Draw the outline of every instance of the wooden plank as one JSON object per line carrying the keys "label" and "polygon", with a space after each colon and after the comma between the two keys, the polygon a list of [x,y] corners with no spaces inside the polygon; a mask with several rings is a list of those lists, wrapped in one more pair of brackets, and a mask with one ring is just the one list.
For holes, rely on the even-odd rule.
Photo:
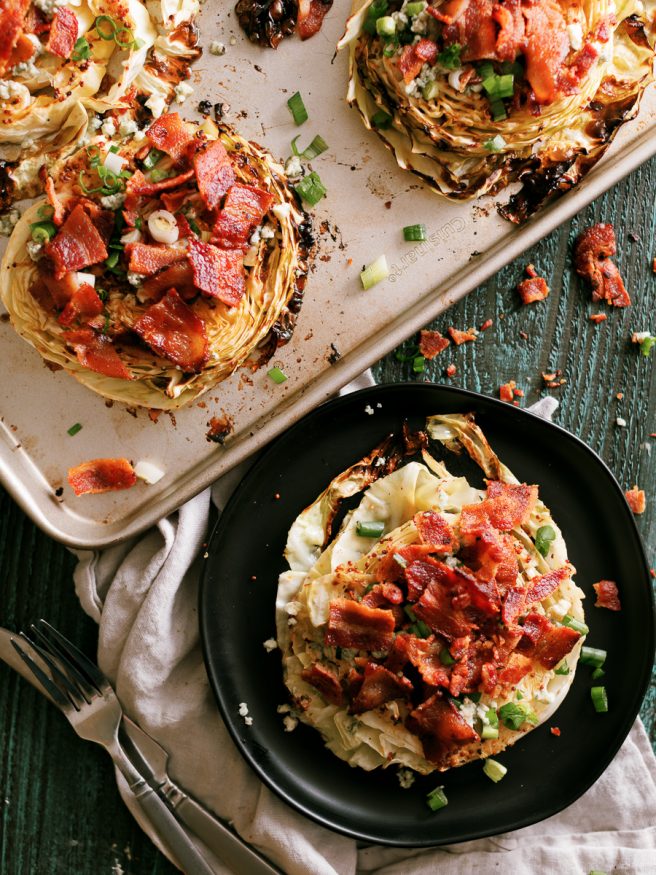
{"label": "wooden plank", "polygon": [[[653,205],[656,180],[656,161],[652,161],[534,248],[526,257],[506,269],[430,326],[435,328],[479,326],[490,317],[495,325],[476,342],[442,354],[419,379],[444,380],[445,365],[452,361],[458,370],[451,383],[495,396],[501,383],[513,378],[526,393],[525,406],[544,394],[540,372],[560,368],[568,382],[555,394],[562,401],[556,420],[581,437],[603,456],[624,487],[636,482],[648,489],[656,480],[656,454],[638,448],[656,428],[656,353],[649,360],[639,356],[628,341],[632,330],[656,330],[653,311],[655,281],[651,268],[656,215]],[[141,833],[118,797],[110,760],[101,750],[79,742],[63,718],[24,682],[0,665],[0,781],[5,799],[0,801],[0,871],[5,875],[120,875],[171,875],[175,870]],[[93,654],[97,627],[80,610],[71,581],[74,557],[38,531],[6,495],[0,491],[0,568],[2,572],[2,624],[17,630],[42,615]],[[635,302],[630,310],[609,312],[609,320],[597,328],[586,318],[595,308],[570,267],[570,246],[578,231],[597,220],[614,221],[618,233],[620,265]],[[547,278],[552,290],[548,302],[522,307],[513,289],[529,261]],[[652,562],[656,565],[656,505],[652,488],[647,513],[637,520]],[[415,379],[410,366],[388,357],[374,369],[378,381]],[[641,713],[656,743],[656,678]],[[618,414],[627,419],[627,429],[614,424]],[[372,294],[385,294],[383,285]],[[623,402],[614,396],[623,391]]]}

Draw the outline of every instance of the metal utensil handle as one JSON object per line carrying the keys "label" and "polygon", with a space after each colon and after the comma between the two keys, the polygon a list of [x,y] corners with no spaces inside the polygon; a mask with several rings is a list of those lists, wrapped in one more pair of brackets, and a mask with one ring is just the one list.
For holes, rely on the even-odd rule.
{"label": "metal utensil handle", "polygon": [[182,826],[166,803],[149,785],[128,759],[122,748],[117,744],[110,751],[113,761],[129,785],[131,790],[159,836],[165,842],[186,875],[216,875],[199,848]]}

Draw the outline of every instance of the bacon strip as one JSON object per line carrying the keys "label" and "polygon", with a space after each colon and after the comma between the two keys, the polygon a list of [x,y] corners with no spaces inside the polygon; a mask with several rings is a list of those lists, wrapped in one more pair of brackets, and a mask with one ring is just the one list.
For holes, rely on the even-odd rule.
{"label": "bacon strip", "polygon": [[98,334],[88,327],[74,331],[69,331],[63,336],[67,345],[73,348],[79,361],[84,367],[109,377],[130,380],[132,376],[120,358],[110,338],[106,336]]}
{"label": "bacon strip", "polygon": [[214,210],[218,208],[223,197],[235,183],[235,176],[228,153],[220,140],[216,140],[196,152],[193,159],[193,165],[200,194],[209,210]]}
{"label": "bacon strip", "polygon": [[553,593],[562,583],[570,578],[571,574],[571,567],[565,566],[551,571],[544,575],[533,579],[526,593],[526,603],[527,605],[537,601],[542,601]]}
{"label": "bacon strip", "polygon": [[459,543],[452,528],[444,516],[434,511],[425,511],[414,515],[414,523],[418,531],[422,543],[431,545],[436,553],[445,554],[452,554],[458,549]]}
{"label": "bacon strip", "polygon": [[167,154],[176,161],[180,161],[188,154],[190,146],[195,139],[178,113],[168,113],[163,115],[154,122],[146,132],[147,138],[153,146]]}
{"label": "bacon strip", "polygon": [[105,260],[108,254],[104,241],[82,205],[78,204],[71,212],[59,231],[45,247],[45,253],[53,262],[55,279],[61,279],[67,272],[78,270]]}
{"label": "bacon strip", "polygon": [[617,585],[614,581],[606,580],[602,580],[592,585],[597,596],[595,607],[605,608],[612,611],[621,611],[621,604]]}
{"label": "bacon strip", "polygon": [[87,461],[68,470],[68,481],[77,496],[88,494],[96,494],[127,489],[135,485],[138,480],[132,466],[128,460],[123,458],[104,458]]}
{"label": "bacon strip", "polygon": [[616,252],[616,240],[613,226],[607,222],[595,225],[581,233],[576,241],[574,249],[574,264],[576,273],[590,281],[593,301],[605,301],[614,306],[621,307],[629,306],[631,301],[617,267],[610,259]]}
{"label": "bacon strip", "polygon": [[522,304],[528,304],[546,299],[549,294],[549,289],[546,282],[542,277],[530,277],[521,281],[517,286],[517,290],[522,300]]}
{"label": "bacon strip", "polygon": [[418,670],[425,683],[431,686],[440,686],[449,688],[450,672],[441,662],[440,655],[443,647],[432,638],[422,639],[410,634],[400,633],[395,638],[393,648],[386,662],[386,666],[392,671],[397,671],[401,669],[409,662]]}
{"label": "bacon strip", "polygon": [[390,610],[371,608],[354,601],[346,599],[334,599],[330,605],[329,616],[324,642],[329,645],[372,651],[389,649],[393,641],[394,615]]}
{"label": "bacon strip", "polygon": [[46,50],[57,56],[69,60],[78,36],[78,22],[76,17],[72,10],[66,6],[62,6],[56,9],[51,25],[49,36],[45,47]]}
{"label": "bacon strip", "polygon": [[126,209],[129,210],[133,208],[135,199],[141,196],[147,197],[182,186],[194,177],[194,170],[190,169],[176,176],[167,178],[155,183],[147,181],[141,170],[137,170],[127,182],[126,187]]}
{"label": "bacon strip", "polygon": [[437,61],[438,49],[436,43],[431,40],[422,37],[417,43],[405,46],[397,61],[398,67],[406,83],[408,83],[415,79],[420,72],[424,64],[434,65]]}
{"label": "bacon strip", "polygon": [[129,270],[146,276],[151,276],[161,269],[184,259],[185,253],[179,250],[163,245],[154,245],[139,243],[130,243],[125,246],[125,251],[129,257]]}
{"label": "bacon strip", "polygon": [[187,300],[196,296],[199,292],[194,285],[191,266],[186,259],[175,263],[147,279],[140,288],[140,299],[146,302],[155,302],[161,299],[162,295],[170,288],[174,288],[183,299]]}
{"label": "bacon strip", "polygon": [[15,46],[23,28],[23,21],[30,5],[30,0],[4,0],[0,10],[0,77],[6,72]]}
{"label": "bacon strip", "polygon": [[517,620],[524,608],[526,601],[526,592],[522,589],[509,589],[506,593],[503,601],[502,614],[502,621],[507,626],[512,626]]}
{"label": "bacon strip", "polygon": [[526,77],[532,88],[538,104],[549,104],[558,96],[558,77],[564,61],[570,49],[565,20],[559,5],[553,0],[543,0],[542,3],[523,7],[523,12],[526,23],[526,35],[527,39],[524,54],[526,65]]}
{"label": "bacon strip", "polygon": [[523,637],[517,648],[527,652],[547,669],[553,669],[572,649],[580,637],[579,633],[570,627],[566,626],[556,626],[544,616],[536,613],[528,613],[522,628]]}
{"label": "bacon strip", "polygon": [[325,16],[332,6],[332,0],[300,0],[298,6],[297,27],[297,31],[301,40],[305,40],[313,36],[320,30]]}
{"label": "bacon strip", "polygon": [[[427,558],[432,550],[431,545],[425,545],[416,544],[392,550],[383,557],[377,566],[376,571],[376,578],[379,582],[392,581],[398,581],[404,578],[404,568],[408,565],[417,560]],[[400,564],[396,558],[398,555],[406,564]],[[421,593],[417,592],[417,599]]]}
{"label": "bacon strip", "polygon": [[47,199],[53,210],[52,222],[58,227],[62,225],[64,220],[66,211],[64,206],[57,194],[55,189],[54,180],[48,175],[45,182],[45,191]]}
{"label": "bacon strip", "polygon": [[450,344],[449,340],[442,335],[439,331],[423,330],[420,331],[419,350],[422,355],[428,360],[432,360],[440,353],[447,348]]}
{"label": "bacon strip", "polygon": [[237,250],[222,250],[211,244],[201,242],[192,236],[189,240],[189,247],[187,251],[187,257],[192,268],[194,285],[207,294],[218,299],[229,306],[236,306],[241,300],[245,292],[245,272],[242,252]]}
{"label": "bacon strip", "polygon": [[426,757],[430,762],[439,764],[446,754],[454,749],[479,740],[479,736],[460,714],[453,702],[444,700],[440,693],[436,693],[410,713],[407,723],[409,729],[421,737]]}
{"label": "bacon strip", "polygon": [[382,666],[374,663],[368,663],[365,668],[363,681],[359,691],[353,700],[351,706],[351,711],[356,714],[372,710],[392,699],[407,698],[412,692],[413,688],[412,684],[407,678],[398,676]]}
{"label": "bacon strip", "polygon": [[98,295],[94,287],[87,283],[82,283],[73,295],[58,318],[58,322],[62,325],[69,326],[76,320],[83,322],[100,314],[103,310],[103,304]]}
{"label": "bacon strip", "polygon": [[23,32],[18,38],[10,56],[7,66],[10,69],[19,64],[30,60],[35,54],[36,48],[33,42]]}
{"label": "bacon strip", "polygon": [[224,248],[236,248],[244,246],[253,230],[257,226],[274,203],[274,197],[267,192],[252,186],[236,183],[228,191],[223,208],[219,214],[213,231],[212,242]]}
{"label": "bacon strip", "polygon": [[133,330],[156,352],[188,372],[199,372],[207,359],[208,351],[208,340],[204,323],[180,297],[175,289],[170,289],[158,303],[151,305],[133,326]]}
{"label": "bacon strip", "polygon": [[485,503],[486,512],[493,526],[502,531],[509,531],[527,522],[537,501],[538,487],[524,484],[510,484],[499,481],[489,481],[487,489],[488,498]]}
{"label": "bacon strip", "polygon": [[344,694],[338,677],[331,669],[319,663],[314,663],[311,667],[303,670],[300,676],[306,681],[316,688],[328,702],[335,705],[339,705],[343,704]]}

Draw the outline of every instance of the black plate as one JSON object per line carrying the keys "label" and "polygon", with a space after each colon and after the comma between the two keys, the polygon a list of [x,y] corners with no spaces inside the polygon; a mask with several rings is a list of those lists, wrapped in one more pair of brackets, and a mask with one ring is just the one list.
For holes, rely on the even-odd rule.
{"label": "black plate", "polygon": [[[546,818],[572,803],[596,781],[622,744],[634,720],[648,684],[654,648],[654,608],[649,570],[636,526],[617,482],[600,458],[569,432],[515,407],[460,389],[422,384],[397,384],[365,390],[337,399],[312,412],[281,437],[259,458],[231,499],[212,536],[200,598],[201,633],[208,672],[222,715],[238,748],[263,781],[290,805],[323,825],[366,842],[403,846],[427,846],[463,841],[516,829]],[[597,715],[590,700],[591,669],[580,665],[568,697],[553,717],[499,757],[509,770],[503,781],[495,785],[483,774],[481,762],[418,779],[409,790],[400,788],[395,768],[368,773],[348,766],[324,748],[318,732],[302,724],[286,734],[276,707],[288,699],[281,675],[280,652],[266,653],[262,642],[274,635],[274,605],[278,573],[286,568],[282,555],[290,523],[336,475],[365,454],[389,432],[398,430],[404,417],[417,428],[428,414],[472,411],[495,451],[521,481],[540,484],[541,495],[564,532],[578,585],[585,591],[589,644],[608,650],[606,684],[610,712]],[[623,607],[620,613],[595,608],[592,583],[602,578],[618,580]],[[435,814],[426,807],[425,793],[443,783],[449,805]],[[254,723],[248,728],[237,710],[246,701]],[[549,733],[550,725],[562,729],[560,738]]]}

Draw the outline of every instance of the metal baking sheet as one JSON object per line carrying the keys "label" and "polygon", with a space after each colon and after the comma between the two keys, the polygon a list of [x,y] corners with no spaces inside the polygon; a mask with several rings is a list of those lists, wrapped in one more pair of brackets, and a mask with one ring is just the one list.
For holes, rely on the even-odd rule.
{"label": "metal baking sheet", "polygon": [[[250,44],[237,25],[230,1],[204,5],[200,20],[200,41],[205,50],[191,74],[196,93],[179,110],[192,118],[200,100],[229,104],[226,117],[243,134],[267,146],[277,158],[289,156],[291,139],[300,132],[302,147],[320,133],[331,148],[313,162],[329,192],[314,212],[319,249],[294,337],[273,359],[290,378],[283,385],[274,385],[265,371],[239,371],[190,407],[152,421],[146,410],[110,405],[63,372],[50,372],[35,351],[15,334],[4,317],[0,323],[5,377],[0,388],[0,479],[18,503],[51,536],[75,548],[99,548],[141,532],[259,448],[394,347],[656,153],[656,97],[653,85],[645,93],[638,118],[623,127],[606,157],[579,187],[520,229],[499,218],[492,198],[453,205],[430,191],[411,174],[403,172],[376,137],[366,132],[356,111],[346,106],[347,55],[334,56],[351,0],[336,0],[320,34],[304,43],[293,37],[273,52]],[[76,498],[66,482],[66,469],[87,459],[115,456],[152,461],[166,472],[161,481],[122,492]],[[359,282],[360,269],[384,252],[391,268],[389,279],[364,293]],[[223,447],[207,440],[206,431],[211,416],[231,416],[235,428]],[[311,118],[300,128],[295,127],[285,101],[298,89],[302,93]],[[401,227],[419,222],[427,224],[428,241],[416,244],[402,242]],[[223,41],[228,51],[221,58],[208,53],[211,40]],[[72,438],[66,430],[77,421],[84,427]],[[342,356],[331,365],[332,343]]]}

